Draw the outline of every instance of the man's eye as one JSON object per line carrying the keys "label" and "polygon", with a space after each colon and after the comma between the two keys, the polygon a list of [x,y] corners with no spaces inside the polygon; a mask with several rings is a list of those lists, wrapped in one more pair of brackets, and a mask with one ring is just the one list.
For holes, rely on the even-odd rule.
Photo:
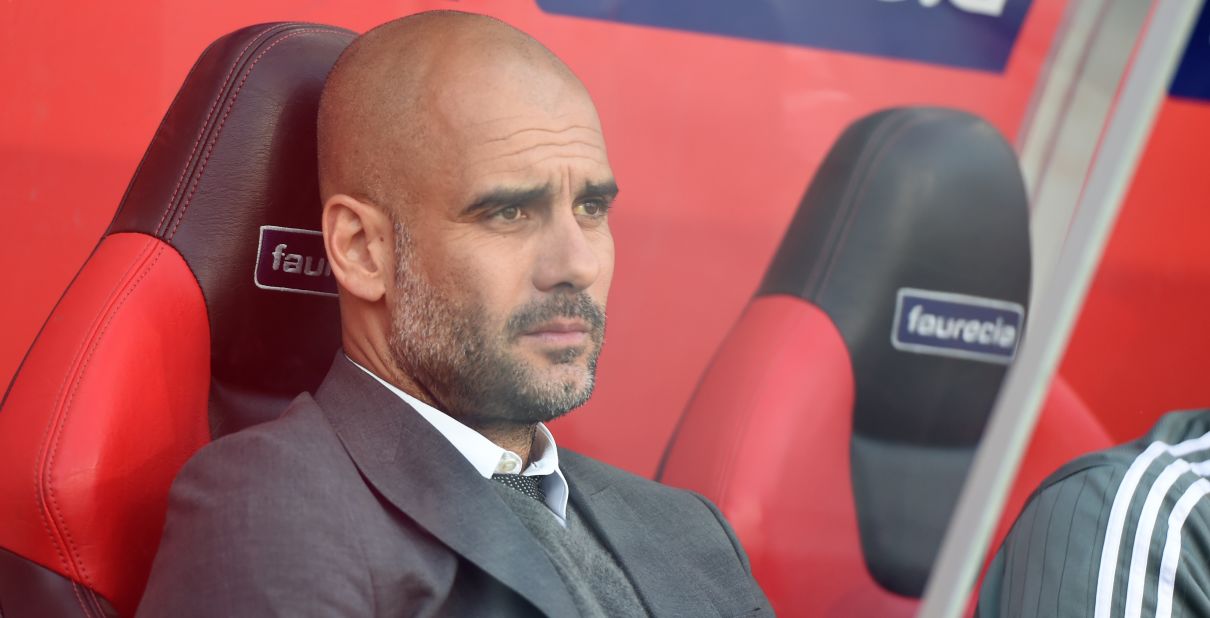
{"label": "man's eye", "polygon": [[520,218],[522,213],[520,207],[516,206],[509,206],[496,211],[495,216],[500,219],[507,221],[514,221]]}
{"label": "man's eye", "polygon": [[602,217],[608,212],[608,205],[599,201],[590,201],[581,203],[576,206],[576,214],[592,217]]}

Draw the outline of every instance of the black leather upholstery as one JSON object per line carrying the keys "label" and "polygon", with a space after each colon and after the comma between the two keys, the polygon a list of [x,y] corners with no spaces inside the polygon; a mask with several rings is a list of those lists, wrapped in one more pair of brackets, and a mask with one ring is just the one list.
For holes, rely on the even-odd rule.
{"label": "black leather upholstery", "polygon": [[110,618],[119,615],[109,603],[90,589],[64,576],[0,547],[0,618],[48,618],[61,617]]}
{"label": "black leather upholstery", "polygon": [[872,574],[886,589],[909,596],[920,595],[961,485],[1007,368],[1004,363],[908,352],[892,345],[898,294],[905,288],[960,294],[1028,306],[1030,263],[1027,198],[1015,155],[995,129],[978,118],[958,111],[930,108],[906,108],[880,112],[855,123],[842,135],[814,178],[757,294],[791,294],[820,306],[836,324],[850,350],[856,387],[851,453],[854,488],[864,553]]}
{"label": "black leather upholstery", "polygon": [[[322,378],[339,343],[338,309],[334,297],[259,288],[254,281],[261,225],[320,230],[320,208],[316,169],[315,129],[318,99],[327,72],[355,34],[329,26],[288,23],[247,27],[216,41],[197,62],[165,117],[129,187],[108,233],[131,231],[155,235],[179,250],[202,286],[211,327],[212,373],[210,412],[214,437],[269,419],[299,392],[313,389]],[[312,257],[317,267],[322,248]]]}

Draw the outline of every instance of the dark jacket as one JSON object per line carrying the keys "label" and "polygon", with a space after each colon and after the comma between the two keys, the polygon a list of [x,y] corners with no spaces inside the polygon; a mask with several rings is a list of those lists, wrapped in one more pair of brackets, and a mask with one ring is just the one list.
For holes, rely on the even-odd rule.
{"label": "dark jacket", "polygon": [[[576,615],[576,606],[549,558],[511,509],[450,443],[418,414],[340,354],[314,398],[301,394],[280,418],[218,440],[194,455],[173,484],[165,532],[139,612],[140,616],[225,616]],[[729,616],[771,613],[734,534],[714,506],[696,494],[659,485],[563,449],[559,461],[570,486],[570,500],[628,574],[647,609],[655,616]]]}

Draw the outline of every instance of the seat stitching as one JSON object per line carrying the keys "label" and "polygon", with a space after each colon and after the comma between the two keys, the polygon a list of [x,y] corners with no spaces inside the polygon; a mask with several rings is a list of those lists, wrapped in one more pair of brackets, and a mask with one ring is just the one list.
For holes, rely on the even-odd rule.
{"label": "seat stitching", "polygon": [[210,157],[238,97],[250,74],[267,53],[279,44],[294,37],[312,33],[334,32],[328,29],[311,28],[292,31],[282,36],[262,50],[245,70],[239,83],[235,88],[225,107],[224,112],[214,133],[208,142],[202,161],[190,184],[190,189],[184,205],[176,216],[172,230],[164,240],[171,241],[182,222],[203,176]]}
{"label": "seat stitching", "polygon": [[200,126],[190,153],[182,168],[172,194],[155,229],[156,236],[161,232],[168,215],[173,209],[173,205],[190,167],[189,163],[193,161],[199,145],[202,141],[214,112],[223,98],[223,94],[241,62],[247,50],[263,38],[268,33],[262,33],[248,42],[233,61],[224,80],[212,102],[205,119]]}
{"label": "seat stitching", "polygon": [[98,596],[95,590],[91,588],[87,588],[86,590],[88,598],[92,601],[93,607],[97,610],[99,618],[105,618],[106,614],[100,603]]}
{"label": "seat stitching", "polygon": [[[153,241],[148,245],[154,247],[152,254],[143,258],[144,264],[149,258],[151,263],[140,267],[140,272],[135,280],[127,285],[121,297],[113,307],[106,312],[107,316],[104,324],[96,335],[87,339],[89,346],[88,353],[75,376],[73,387],[63,407],[61,427],[66,426],[72,411],[72,403],[94,354],[112,322],[133,292],[153,269],[163,254],[166,245],[157,241]],[[81,581],[90,586],[95,586],[88,573],[78,549],[69,529],[57,499],[54,484],[47,483],[50,506],[62,530],[70,555],[75,558]],[[48,460],[47,473],[53,468],[64,431],[57,431]]]}
{"label": "seat stitching", "polygon": [[[52,529],[52,524],[47,489],[50,473],[47,448],[53,438],[49,437],[58,434],[64,408],[56,403],[55,412],[50,418],[39,441],[39,461],[34,472],[34,488],[35,498],[39,506],[39,514],[52,545],[60,559],[62,567],[70,574],[72,570],[72,566],[65,552],[65,544],[56,529]],[[65,374],[53,401],[61,402],[73,372],[90,338],[83,337],[72,357],[77,359]],[[126,270],[106,295],[105,299],[112,299],[138,266],[146,259],[146,255],[141,254],[132,260]],[[94,332],[104,312],[98,312],[88,330],[89,333]],[[150,246],[142,251],[150,250]]]}
{"label": "seat stitching", "polygon": [[84,616],[87,618],[93,618],[90,611],[80,592],[80,585],[73,579],[70,580],[73,592],[79,604]]}

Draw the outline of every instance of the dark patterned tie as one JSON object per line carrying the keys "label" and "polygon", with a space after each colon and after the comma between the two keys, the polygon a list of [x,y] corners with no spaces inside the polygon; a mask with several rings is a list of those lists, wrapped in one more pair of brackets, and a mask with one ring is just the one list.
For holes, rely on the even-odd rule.
{"label": "dark patterned tie", "polygon": [[546,504],[545,494],[541,487],[541,480],[543,477],[534,475],[528,476],[524,476],[517,474],[493,474],[491,478],[496,481],[506,486],[538,501],[543,504]]}

